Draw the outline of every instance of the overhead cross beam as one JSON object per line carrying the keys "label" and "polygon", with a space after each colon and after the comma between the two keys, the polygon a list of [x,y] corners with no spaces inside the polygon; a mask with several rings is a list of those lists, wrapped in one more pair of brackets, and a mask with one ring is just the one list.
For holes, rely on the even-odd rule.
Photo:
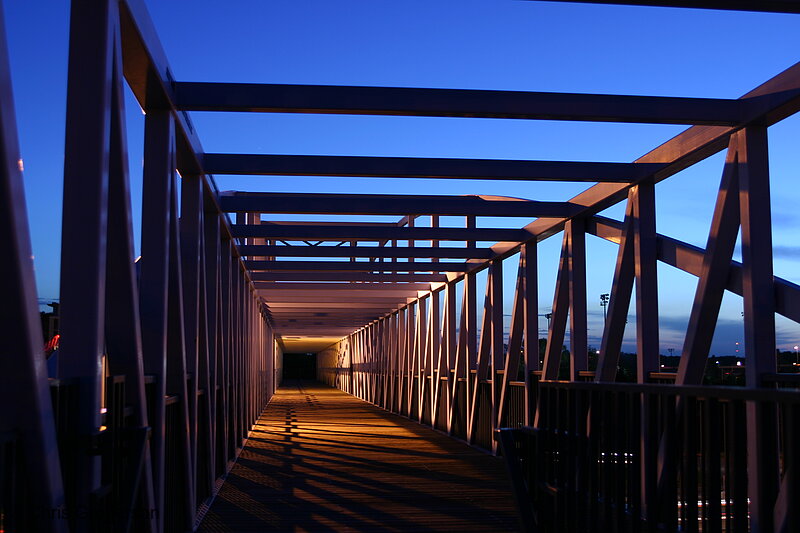
{"label": "overhead cross beam", "polygon": [[[237,248],[242,256],[285,257],[314,257],[341,258],[358,257],[388,259],[401,258],[443,258],[466,259],[486,259],[491,258],[493,254],[491,250],[487,248],[426,247],[389,247],[367,246],[345,246],[341,247],[329,246],[277,246],[255,245],[241,245]],[[373,263],[373,265],[380,265],[381,269],[387,263]]]}
{"label": "overhead cross beam", "polygon": [[[402,283],[417,284],[421,282],[438,283],[443,283],[448,281],[447,275],[441,274],[388,274],[333,272],[252,272],[249,277],[254,281],[265,281],[276,282],[280,281],[315,282],[331,282],[335,281],[362,282],[351,286],[355,289],[362,289],[370,285],[366,282],[379,283],[387,283],[398,284]],[[395,288],[406,286],[404,285],[395,285]]]}
{"label": "overhead cross beam", "polygon": [[393,227],[346,225],[311,226],[307,225],[275,225],[266,223],[259,225],[234,225],[231,227],[234,238],[259,238],[293,240],[369,240],[373,241],[390,240],[441,240],[464,241],[523,241],[533,236],[522,229],[492,228],[409,227]]}
{"label": "overhead cross beam", "polygon": [[741,101],[722,99],[615,95],[485,90],[299,85],[231,83],[177,82],[175,86],[175,98],[178,109],[193,111],[218,111],[412,116],[522,119],[673,124],[735,125],[741,122],[745,111]]}
{"label": "overhead cross beam", "polygon": [[628,183],[642,178],[659,170],[664,165],[627,163],[482,159],[344,156],[205,153],[203,157],[204,171],[211,174],[240,175],[318,176],[466,179],[529,181],[562,181],[611,182]]}
{"label": "overhead cross beam", "polygon": [[260,291],[287,293],[309,292],[318,293],[331,291],[336,292],[345,291],[352,295],[370,295],[377,291],[383,294],[392,294],[399,293],[404,295],[410,293],[416,295],[416,291],[428,291],[432,288],[429,283],[409,283],[401,285],[369,284],[364,284],[354,285],[350,283],[319,283],[267,282],[254,280],[254,287]]}
{"label": "overhead cross beam", "polygon": [[407,298],[397,297],[385,297],[381,296],[367,297],[355,297],[345,293],[330,295],[317,295],[302,297],[295,296],[287,297],[273,296],[265,297],[270,307],[280,304],[286,304],[291,305],[295,304],[312,305],[328,303],[356,303],[395,304],[398,302],[406,303],[407,300],[416,299],[416,294]]}
{"label": "overhead cross beam", "polygon": [[290,271],[361,272],[462,272],[472,269],[473,265],[461,262],[442,262],[438,261],[414,262],[404,261],[376,262],[360,261],[356,262],[338,261],[245,261],[245,265],[251,272],[260,271]]}
{"label": "overhead cross beam", "polygon": [[429,195],[341,194],[323,194],[226,192],[218,198],[223,211],[232,212],[288,213],[297,214],[395,215],[400,216],[411,214],[449,216],[536,217],[569,217],[579,208],[566,202],[545,202],[506,197],[469,195],[461,196]]}

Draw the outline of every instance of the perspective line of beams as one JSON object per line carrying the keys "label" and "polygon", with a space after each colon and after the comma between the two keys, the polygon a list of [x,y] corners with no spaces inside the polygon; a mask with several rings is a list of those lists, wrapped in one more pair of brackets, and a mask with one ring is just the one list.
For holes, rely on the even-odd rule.
{"label": "perspective line of beams", "polygon": [[[354,257],[380,259],[415,258],[491,259],[494,253],[488,248],[423,247],[388,247],[366,246],[344,246],[340,247],[328,246],[279,246],[257,245],[238,245],[240,256],[324,258],[349,258]],[[383,265],[386,263],[374,263],[374,265]]]}
{"label": "perspective line of beams", "polygon": [[532,234],[523,229],[493,228],[414,227],[342,225],[311,226],[307,225],[290,225],[262,223],[257,225],[235,224],[230,227],[234,238],[258,238],[292,240],[365,240],[376,241],[389,240],[412,241],[420,240],[473,241],[495,241],[518,242],[531,238]]}
{"label": "perspective line of beams", "polygon": [[[250,276],[253,281],[276,282],[332,282],[336,281],[353,282],[366,282],[386,284],[395,283],[407,283],[411,284],[426,283],[444,283],[448,281],[448,276],[444,274],[418,273],[401,274],[395,273],[349,272],[316,272],[312,271],[304,272],[288,271],[290,272],[250,272]],[[360,284],[355,286],[360,288],[364,285]]]}
{"label": "perspective line of beams", "polygon": [[356,272],[468,272],[474,265],[466,263],[454,262],[425,261],[411,262],[392,261],[386,262],[375,262],[361,261],[357,262],[337,261],[266,261],[250,260],[244,262],[246,268],[251,272],[258,271],[325,271]]}
{"label": "perspective line of beams", "polygon": [[411,214],[449,216],[524,217],[528,218],[545,217],[567,218],[581,207],[567,202],[551,202],[502,197],[491,197],[472,195],[455,196],[441,195],[340,194],[224,192],[217,198],[222,210],[228,212],[254,212],[288,214],[395,215],[402,216]]}
{"label": "perspective line of beams", "polygon": [[741,100],[700,98],[483,90],[302,85],[237,83],[177,82],[174,86],[174,102],[178,110],[200,111],[337,114],[521,119],[701,125],[734,125],[743,123],[750,114],[750,102]]}
{"label": "perspective line of beams", "polygon": [[204,171],[209,174],[232,175],[362,177],[393,178],[476,179],[524,181],[557,181],[630,183],[644,178],[661,170],[665,165],[654,163],[647,164],[635,163],[555,161],[481,159],[345,156],[205,153],[202,157]]}

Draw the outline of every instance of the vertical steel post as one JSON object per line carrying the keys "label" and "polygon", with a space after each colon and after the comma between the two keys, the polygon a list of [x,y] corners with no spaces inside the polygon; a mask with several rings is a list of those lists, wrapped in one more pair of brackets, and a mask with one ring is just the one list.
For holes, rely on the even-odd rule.
{"label": "vertical steel post", "polygon": [[565,230],[568,240],[568,257],[570,340],[570,380],[579,381],[579,372],[588,369],[588,347],[586,279],[585,224],[584,219],[576,218],[566,222]]}
{"label": "vertical steel post", "polygon": [[[762,126],[750,126],[737,132],[742,248],[744,319],[745,323],[746,385],[750,388],[761,388],[763,375],[776,372],[775,307],[773,282],[769,168],[767,149],[767,129]],[[748,494],[750,501],[750,525],[753,532],[773,531],[773,511],[778,492],[778,443],[776,406],[757,402],[747,402],[748,440]]]}
{"label": "vertical steel post", "polygon": [[192,474],[196,476],[197,468],[198,408],[199,350],[200,264],[203,191],[201,176],[193,175],[182,176],[181,185],[181,205],[179,225],[180,241],[181,270],[183,295],[186,367],[188,381],[186,402],[188,407],[189,421],[190,462]]}
{"label": "vertical steel post", "polygon": [[[499,410],[500,394],[499,371],[503,369],[504,357],[503,296],[503,283],[502,260],[496,259],[490,264],[491,274],[491,352],[490,365],[491,393],[491,431],[499,428]],[[492,438],[492,452],[496,453],[497,442]]]}
{"label": "vertical steel post", "polygon": [[[116,11],[116,4],[108,0],[73,0],[71,10],[69,66],[68,75],[61,262],[61,310],[60,377],[69,379],[76,389],[78,397],[78,410],[75,426],[70,429],[76,444],[90,439],[99,432],[101,400],[102,358],[105,351],[104,338],[107,207],[109,161],[112,69],[112,18]],[[74,531],[89,531],[94,510],[94,495],[100,485],[100,461],[98,457],[81,452],[69,470],[73,475],[67,478],[67,503],[70,508],[84,511],[71,513],[70,524]]]}
{"label": "vertical steel post", "polygon": [[644,383],[648,380],[649,373],[659,371],[659,338],[658,305],[657,262],[655,207],[655,186],[653,182],[643,182],[632,188],[631,196],[634,207],[633,231],[634,237],[634,265],[636,289],[637,335],[637,382]]}
{"label": "vertical steel post", "polygon": [[524,331],[525,384],[525,403],[524,424],[530,426],[533,422],[533,411],[534,393],[532,381],[534,371],[540,370],[538,324],[538,266],[537,243],[533,240],[523,245],[521,252],[521,257],[524,263]]}
{"label": "vertical steel post", "polygon": [[[137,500],[143,503],[145,509],[155,509],[152,462],[147,440],[148,419],[141,334],[138,285],[134,265],[134,249],[128,171],[127,141],[126,137],[120,32],[118,26],[115,31],[113,47],[112,104],[110,136],[106,278],[105,297],[105,340],[109,373],[113,376],[121,375],[125,377],[125,401],[134,411],[134,423],[128,428],[127,467],[119,483],[126,486],[116,487],[119,500],[114,503],[117,507],[108,527],[114,527],[122,531],[129,531]],[[147,529],[157,531],[158,525],[154,515],[147,514]]]}
{"label": "vertical steel post", "polygon": [[152,458],[155,508],[159,524],[159,531],[163,529],[165,509],[165,405],[167,366],[167,295],[169,288],[169,254],[171,201],[175,170],[174,151],[174,125],[170,111],[150,110],[145,119],[144,171],[143,176],[141,250],[139,296],[144,372],[154,377],[149,408],[153,418],[149,421],[153,430],[150,447]]}

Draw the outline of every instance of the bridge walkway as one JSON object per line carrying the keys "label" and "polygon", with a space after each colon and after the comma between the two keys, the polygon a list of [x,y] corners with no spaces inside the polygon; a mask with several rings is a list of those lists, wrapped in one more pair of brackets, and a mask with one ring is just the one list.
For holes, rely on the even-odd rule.
{"label": "bridge walkway", "polygon": [[381,409],[336,389],[314,382],[292,381],[280,388],[261,416],[239,458],[200,525],[200,532],[309,531],[484,531],[497,532],[518,530],[517,517],[507,475],[502,461],[443,434]]}

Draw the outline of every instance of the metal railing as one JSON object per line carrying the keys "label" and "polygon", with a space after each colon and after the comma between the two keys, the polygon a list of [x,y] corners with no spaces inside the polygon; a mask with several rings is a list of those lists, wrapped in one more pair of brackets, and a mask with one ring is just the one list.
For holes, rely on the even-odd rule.
{"label": "metal railing", "polygon": [[[791,392],[763,389],[551,382],[539,382],[539,409],[536,427],[499,429],[498,438],[509,466],[526,529],[538,531],[750,531],[750,502],[767,500],[769,505],[786,508],[774,530],[797,531],[800,525],[796,451],[800,443],[800,396]],[[775,472],[759,472],[760,477],[774,474],[775,483],[754,484],[748,475],[748,433],[761,430],[761,441],[777,459]],[[749,408],[762,411],[761,428],[748,427],[746,413]]]}

